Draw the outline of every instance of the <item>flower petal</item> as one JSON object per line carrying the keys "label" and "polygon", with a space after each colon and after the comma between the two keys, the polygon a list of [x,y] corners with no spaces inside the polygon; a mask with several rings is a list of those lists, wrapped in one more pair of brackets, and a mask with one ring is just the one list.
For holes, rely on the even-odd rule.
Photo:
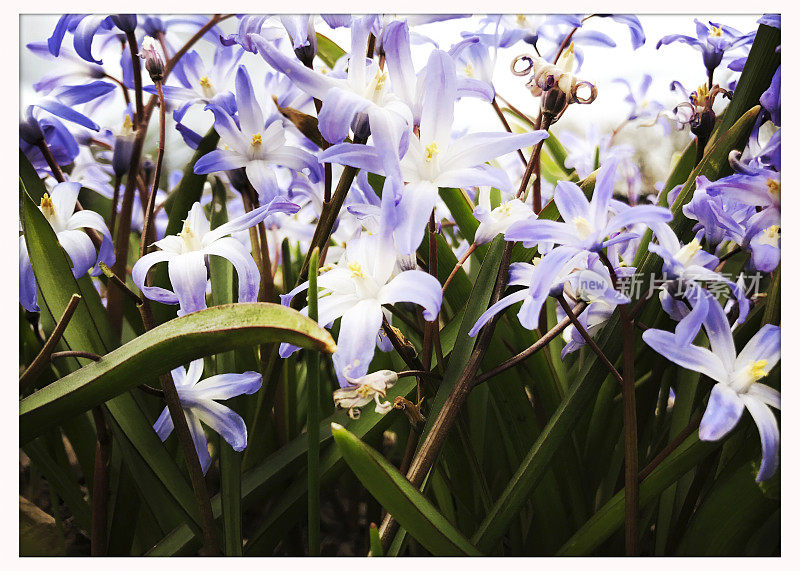
{"label": "flower petal", "polygon": [[719,382],[725,382],[727,378],[727,372],[720,358],[710,350],[692,345],[684,345],[678,342],[674,334],[669,332],[656,329],[650,329],[642,334],[643,341],[658,353],[682,367],[699,372]]}
{"label": "flower petal", "polygon": [[199,251],[194,251],[171,257],[168,262],[168,271],[171,283],[180,304],[179,316],[207,308],[205,296],[207,281],[207,272],[203,253]]}
{"label": "flower petal", "polygon": [[146,286],[145,282],[147,274],[152,266],[158,263],[171,260],[179,254],[171,252],[163,251],[155,251],[144,256],[135,263],[132,269],[132,279],[144,296],[151,300],[166,304],[175,304],[179,303],[178,297],[173,292],[157,286]]}
{"label": "flower petal", "polygon": [[755,481],[760,482],[765,481],[774,475],[777,469],[779,461],[779,453],[780,431],[774,414],[765,404],[756,398],[748,395],[743,395],[742,400],[755,421],[760,436],[762,447],[762,463]]}
{"label": "flower petal", "polygon": [[429,273],[418,270],[409,270],[400,273],[381,289],[379,295],[379,301],[381,305],[402,302],[416,303],[424,308],[423,317],[431,322],[437,318],[442,301],[442,287],[438,280]]}
{"label": "flower petal", "polygon": [[[231,262],[237,272],[238,284],[238,303],[257,301],[260,279],[260,273],[257,265],[251,254],[241,242],[232,237],[226,237],[215,241],[203,249],[205,254],[221,256]],[[216,285],[212,283],[212,288]]]}
{"label": "flower petal", "polygon": [[383,313],[377,300],[367,299],[360,302],[342,316],[339,336],[337,342],[338,349],[332,356],[340,386],[348,386],[347,377],[357,378],[365,375],[372,360],[374,353],[377,334],[381,326]]}
{"label": "flower petal", "polygon": [[718,440],[728,433],[737,423],[741,417],[745,403],[735,391],[724,383],[717,383],[711,392],[706,410],[702,418],[699,428],[699,436],[700,440],[713,441]]}

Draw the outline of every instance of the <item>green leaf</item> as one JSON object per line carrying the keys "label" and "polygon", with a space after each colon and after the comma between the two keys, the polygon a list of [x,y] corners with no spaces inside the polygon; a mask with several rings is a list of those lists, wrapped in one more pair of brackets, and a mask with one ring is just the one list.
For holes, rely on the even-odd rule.
{"label": "green leaf", "polygon": [[436,510],[424,496],[410,484],[406,478],[383,457],[338,424],[332,424],[333,436],[346,462],[366,488],[397,521],[422,545],[435,556],[481,555],[449,521]]}
{"label": "green leaf", "polygon": [[[643,507],[658,497],[659,494],[688,471],[693,468],[719,446],[719,442],[701,442],[695,432],[674,451],[646,478],[640,484],[639,496],[640,506]],[[624,524],[624,490],[623,489],[596,512],[584,526],[580,528],[560,550],[558,555],[587,556]]]}
{"label": "green leaf", "polygon": [[339,58],[345,55],[345,51],[329,38],[317,32],[317,55],[329,68],[333,68]]}
{"label": "green leaf", "polygon": [[177,318],[150,331],[106,355],[99,361],[93,362],[26,398],[20,404],[20,438],[23,443],[39,434],[45,428],[86,410],[141,384],[144,380],[142,372],[146,370],[146,378],[153,378],[197,358],[231,350],[237,347],[280,341],[311,349],[333,352],[336,346],[330,334],[314,322],[290,308],[268,303],[244,303],[213,307]]}
{"label": "green leaf", "polygon": [[681,556],[744,556],[748,539],[780,506],[779,501],[767,498],[762,492],[754,479],[758,469],[752,463],[746,462],[733,472],[723,473],[707,497],[705,497],[695,513],[674,555]]}
{"label": "green leaf", "polygon": [[378,529],[376,523],[370,523],[369,534],[370,551],[369,556],[374,557],[380,557],[384,556],[383,550]]}

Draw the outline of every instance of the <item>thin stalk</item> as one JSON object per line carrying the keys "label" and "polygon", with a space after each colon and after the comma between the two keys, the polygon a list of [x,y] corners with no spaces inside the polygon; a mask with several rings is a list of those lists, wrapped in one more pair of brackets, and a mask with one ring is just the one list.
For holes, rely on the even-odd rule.
{"label": "thin stalk", "polygon": [[458,261],[451,272],[444,284],[442,288],[442,293],[444,293],[452,281],[455,277],[458,271],[477,248],[478,244],[472,243],[462,257]]}
{"label": "thin stalk", "polygon": [[[512,133],[511,127],[498,104],[496,98],[493,98],[491,104],[493,108],[498,116],[503,126],[508,133]],[[517,149],[517,153],[521,160],[523,164],[523,166],[527,166],[527,161],[521,149]]]}
{"label": "thin stalk", "polygon": [[55,179],[59,182],[64,182],[65,178],[63,173],[55,158],[50,150],[46,140],[43,138],[36,144],[48,165]]}
{"label": "thin stalk", "polygon": [[[528,348],[511,358],[478,377],[475,383],[476,386],[505,371],[523,361],[545,347],[562,332],[571,323],[571,319],[568,315],[546,333],[538,340]],[[575,306],[573,313],[575,317],[579,316],[587,307],[586,303],[582,302]]]}
{"label": "thin stalk", "polygon": [[597,355],[608,369],[611,374],[622,384],[624,382],[622,376],[606,356],[574,313],[570,307],[563,294],[556,298],[567,316],[584,339],[586,343]]}
{"label": "thin stalk", "polygon": [[89,359],[93,361],[98,361],[102,358],[98,355],[90,352],[82,351],[63,351],[59,352],[55,352],[50,355],[51,361],[61,358],[67,358],[71,357],[78,358],[84,358]]}
{"label": "thin stalk", "polygon": [[114,233],[118,207],[119,203],[119,199],[121,182],[121,177],[115,176],[114,183],[114,187],[111,210],[109,226],[109,230],[112,235]]}
{"label": "thin stalk", "polygon": [[159,132],[158,151],[154,176],[145,211],[143,226],[140,243],[139,258],[143,257],[146,253],[151,239],[154,232],[154,207],[163,163],[165,144],[166,109],[162,86],[162,82],[155,82],[159,106]]}
{"label": "thin stalk", "polygon": [[[308,399],[307,405],[308,413],[307,419],[308,465],[307,471],[308,477],[308,548],[310,556],[320,556],[320,505],[319,444],[320,404],[319,384],[320,366],[320,354],[316,351],[308,351],[307,358]],[[308,317],[316,322],[318,318],[318,288],[317,284],[319,249],[315,248],[310,258],[308,301]]]}
{"label": "thin stalk", "polygon": [[125,33],[131,56],[134,86],[135,112],[135,117],[134,124],[139,125],[144,120],[144,110],[141,67],[141,62],[138,50],[138,43],[134,31],[126,31]]}
{"label": "thin stalk", "polygon": [[638,480],[641,482],[657,468],[659,464],[675,450],[690,435],[699,427],[703,415],[697,415],[690,421],[688,425],[671,440],[638,474]]}
{"label": "thin stalk", "polygon": [[636,410],[634,374],[634,326],[627,311],[626,306],[619,306],[621,321],[623,352],[623,381],[622,385],[623,401],[625,457],[625,536],[626,556],[638,556],[638,517],[639,489],[638,466],[638,444]]}
{"label": "thin stalk", "polygon": [[[634,368],[634,340],[635,322],[626,305],[619,305],[620,321],[622,336],[622,359],[623,363],[622,380],[623,420],[625,455],[625,547],[627,556],[638,556],[638,519],[639,489],[638,466],[638,441],[636,411]],[[616,271],[605,253],[600,251],[600,260],[607,267],[614,289],[618,288]]]}
{"label": "thin stalk", "polygon": [[37,356],[34,359],[30,366],[24,371],[19,380],[19,390],[21,392],[27,388],[29,384],[35,381],[50,361],[50,358],[56,345],[62,336],[81,300],[81,296],[77,294],[73,294],[55,328]]}

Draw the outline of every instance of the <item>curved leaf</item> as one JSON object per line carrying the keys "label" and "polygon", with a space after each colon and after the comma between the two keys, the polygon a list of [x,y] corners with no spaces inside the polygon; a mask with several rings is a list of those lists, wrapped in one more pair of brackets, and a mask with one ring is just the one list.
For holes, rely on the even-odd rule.
{"label": "curved leaf", "polygon": [[477,549],[444,517],[429,502],[398,470],[379,454],[338,424],[332,424],[333,436],[345,460],[355,474],[367,489],[396,520],[422,545],[434,555],[449,556],[480,555]]}
{"label": "curved leaf", "polygon": [[148,380],[199,357],[228,351],[240,346],[261,344],[271,342],[288,342],[301,347],[332,353],[336,347],[330,334],[311,320],[290,308],[268,303],[248,303],[216,306],[175,319],[148,332],[103,357],[26,398],[20,404],[20,437],[22,442],[26,442],[60,420],[87,410]]}

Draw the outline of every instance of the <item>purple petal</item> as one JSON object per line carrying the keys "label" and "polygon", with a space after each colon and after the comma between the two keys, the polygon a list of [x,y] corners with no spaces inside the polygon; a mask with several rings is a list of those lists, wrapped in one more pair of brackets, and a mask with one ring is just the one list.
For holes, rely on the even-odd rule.
{"label": "purple petal", "polygon": [[700,440],[713,441],[718,440],[728,433],[737,423],[741,417],[744,407],[743,399],[730,387],[722,383],[717,383],[711,392],[706,410],[702,418],[699,428],[699,436]]}

